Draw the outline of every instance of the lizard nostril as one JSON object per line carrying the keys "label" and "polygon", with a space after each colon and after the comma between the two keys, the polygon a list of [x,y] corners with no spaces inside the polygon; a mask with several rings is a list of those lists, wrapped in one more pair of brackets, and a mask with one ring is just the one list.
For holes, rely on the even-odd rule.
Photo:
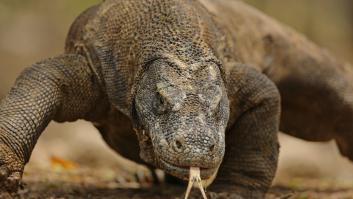
{"label": "lizard nostril", "polygon": [[181,136],[176,136],[173,142],[172,143],[172,147],[175,152],[181,153],[185,148],[184,143],[185,145],[185,139]]}
{"label": "lizard nostril", "polygon": [[210,146],[210,149],[209,147],[210,152],[213,152],[215,148],[215,145],[214,144]]}
{"label": "lizard nostril", "polygon": [[175,143],[176,148],[180,150],[181,148],[182,150],[182,144],[178,139]]}

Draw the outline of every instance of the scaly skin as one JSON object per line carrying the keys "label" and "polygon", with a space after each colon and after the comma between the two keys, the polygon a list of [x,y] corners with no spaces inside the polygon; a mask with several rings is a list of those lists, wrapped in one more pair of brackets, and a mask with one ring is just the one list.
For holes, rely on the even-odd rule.
{"label": "scaly skin", "polygon": [[[219,172],[209,189],[211,198],[263,198],[270,186],[276,170],[279,150],[277,133],[280,129],[290,134],[314,141],[336,139],[342,153],[353,160],[353,154],[350,146],[353,114],[353,103],[349,94],[352,89],[352,71],[297,33],[281,25],[241,2],[225,0],[107,0],[99,5],[92,7],[79,16],[73,24],[67,38],[65,53],[60,56],[45,60],[27,69],[17,80],[15,85],[0,106],[0,185],[10,191],[17,188],[25,164],[28,160],[38,137],[51,120],[62,122],[83,119],[93,122],[108,145],[122,155],[136,162],[163,169],[167,174],[186,180],[189,167],[201,167],[201,178],[206,179]],[[281,107],[284,113],[280,117]]]}

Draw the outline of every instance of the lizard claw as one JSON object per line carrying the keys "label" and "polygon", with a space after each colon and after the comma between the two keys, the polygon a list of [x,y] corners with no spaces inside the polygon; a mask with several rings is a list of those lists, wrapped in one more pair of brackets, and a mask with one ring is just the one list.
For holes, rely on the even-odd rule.
{"label": "lizard claw", "polygon": [[2,166],[0,168],[0,182],[5,180],[9,177],[10,173],[8,169],[6,168],[8,167]]}
{"label": "lizard claw", "polygon": [[0,193],[1,191],[12,192],[16,192],[20,185],[22,176],[22,172],[24,167],[24,162],[23,164],[14,152],[7,146],[3,144],[0,143]]}
{"label": "lizard claw", "polygon": [[6,180],[4,184],[5,185],[5,189],[10,192],[15,192],[19,188],[21,180],[21,173],[19,172],[14,172],[16,173],[12,173]]}

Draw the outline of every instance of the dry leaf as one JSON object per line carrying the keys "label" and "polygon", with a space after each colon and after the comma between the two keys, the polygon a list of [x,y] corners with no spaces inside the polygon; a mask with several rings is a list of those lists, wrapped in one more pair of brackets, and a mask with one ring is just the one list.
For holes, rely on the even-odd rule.
{"label": "dry leaf", "polygon": [[74,169],[78,167],[79,166],[75,163],[69,160],[66,160],[62,158],[54,156],[53,156],[50,158],[51,166],[54,168],[58,167],[63,168],[67,170]]}

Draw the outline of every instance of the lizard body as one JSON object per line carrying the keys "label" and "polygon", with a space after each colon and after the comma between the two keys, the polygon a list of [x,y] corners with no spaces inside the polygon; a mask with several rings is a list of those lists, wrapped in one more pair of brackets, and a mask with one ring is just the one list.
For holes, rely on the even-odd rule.
{"label": "lizard body", "polygon": [[64,54],[35,64],[24,71],[0,106],[0,181],[7,190],[16,189],[24,167],[40,134],[51,120],[62,122],[84,119],[93,122],[108,145],[122,155],[136,162],[163,169],[166,173],[185,180],[188,176],[190,167],[200,167],[202,180],[218,174],[210,188],[215,199],[218,192],[227,192],[231,198],[263,198],[270,186],[276,170],[279,150],[277,135],[278,130],[312,141],[336,140],[342,154],[353,159],[349,143],[352,130],[353,106],[350,96],[352,69],[343,64],[296,32],[280,24],[240,1],[212,0],[107,0],[82,12],[73,24],[68,35]]}

